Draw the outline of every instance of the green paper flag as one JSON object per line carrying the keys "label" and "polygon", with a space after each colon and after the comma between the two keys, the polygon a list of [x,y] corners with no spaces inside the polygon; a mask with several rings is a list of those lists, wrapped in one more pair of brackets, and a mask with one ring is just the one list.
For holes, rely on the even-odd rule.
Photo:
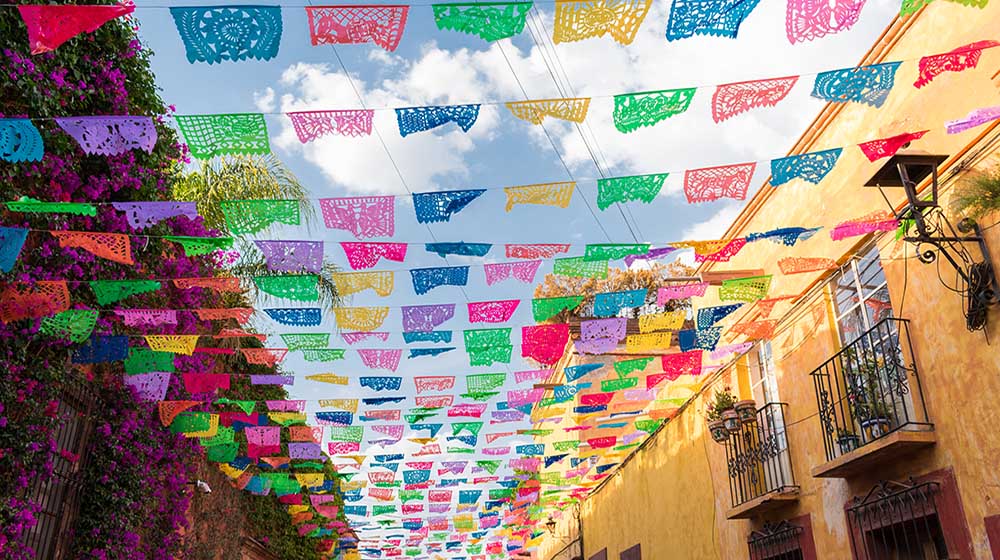
{"label": "green paper flag", "polygon": [[494,474],[498,469],[502,461],[496,460],[479,460],[475,462],[477,466],[485,470],[490,474]]}
{"label": "green paper flag", "polygon": [[585,253],[583,259],[586,262],[614,260],[623,258],[629,255],[643,255],[649,252],[650,244],[646,243],[642,244],[590,244],[586,245]]}
{"label": "green paper flag", "polygon": [[525,429],[518,432],[519,435],[525,435],[543,437],[551,434],[554,431],[551,429]]}
{"label": "green paper flag", "polygon": [[308,362],[329,362],[344,359],[345,349],[319,348],[308,348],[302,350],[303,359]]}
{"label": "green paper flag", "polygon": [[484,423],[480,421],[474,422],[457,422],[452,424],[452,435],[458,435],[463,431],[467,431],[474,435],[478,435]]}
{"label": "green paper flag", "polygon": [[646,368],[656,357],[648,357],[640,358],[618,361],[613,364],[614,370],[618,374],[619,378],[623,378],[636,371],[640,371]]}
{"label": "green paper flag", "polygon": [[569,451],[578,449],[580,444],[580,440],[565,440],[563,441],[553,442],[552,445],[555,450],[561,452]]}
{"label": "green paper flag", "polygon": [[637,387],[638,379],[636,376],[631,378],[627,377],[623,378],[610,380],[603,380],[601,383],[601,390],[604,392],[612,392]]}
{"label": "green paper flag", "polygon": [[498,328],[494,329],[481,329],[465,330],[463,333],[466,351],[469,357],[471,366],[486,366],[497,362],[506,363],[510,362],[513,347],[510,340],[511,328]]}
{"label": "green paper flag", "polygon": [[120,301],[132,295],[140,294],[158,290],[162,287],[160,282],[149,280],[98,280],[88,282],[91,288],[99,305],[106,305]]}
{"label": "green paper flag", "polygon": [[401,490],[398,494],[399,499],[401,503],[405,504],[409,501],[423,501],[424,497],[423,492],[419,490]]}
{"label": "green paper flag", "polygon": [[205,447],[211,447],[234,442],[235,440],[235,431],[232,427],[224,426],[219,426],[217,433],[213,436],[200,438],[201,445]]}
{"label": "green paper flag", "polygon": [[375,516],[386,514],[392,514],[396,513],[397,509],[394,505],[372,505],[372,515]]}
{"label": "green paper flag", "polygon": [[613,117],[616,128],[623,133],[632,132],[642,127],[651,126],[672,116],[685,112],[689,106],[697,88],[678,89],[616,95]]}
{"label": "green paper flag", "polygon": [[663,424],[663,420],[659,419],[643,419],[641,420],[636,420],[634,424],[635,424],[636,429],[652,434]]}
{"label": "green paper flag", "polygon": [[66,339],[76,343],[82,343],[87,339],[95,327],[98,316],[97,310],[79,309],[71,309],[59,313],[53,316],[43,318],[40,327],[40,332],[48,336]]}
{"label": "green paper flag", "polygon": [[532,300],[532,309],[534,320],[538,322],[544,321],[557,315],[564,310],[573,310],[581,304],[583,300],[583,296],[564,296],[566,297],[544,298],[537,298]]}
{"label": "green paper flag", "polygon": [[586,277],[602,279],[607,278],[607,273],[608,261],[585,261],[583,257],[570,257],[568,258],[558,258],[553,260],[553,274],[558,275],[572,277]]}
{"label": "green paper flag", "polygon": [[176,115],[175,119],[193,156],[199,159],[209,159],[215,156],[229,154],[265,154],[270,152],[266,123],[262,114],[241,113],[235,114],[192,115]]}
{"label": "green paper flag", "polygon": [[499,392],[467,392],[460,395],[460,397],[482,402],[487,401],[499,394]]}
{"label": "green paper flag", "polygon": [[330,333],[288,333],[280,335],[287,348],[291,351],[309,348],[326,348],[329,344]]}
{"label": "green paper flag", "polygon": [[221,202],[221,209],[230,232],[237,235],[257,233],[266,229],[275,223],[294,225],[300,225],[300,208],[298,200],[235,200]]}
{"label": "green paper flag", "polygon": [[93,217],[96,216],[96,206],[85,203],[63,202],[44,202],[23,196],[20,200],[6,203],[8,210],[12,212],[33,213],[62,213]]}
{"label": "green paper flag", "polygon": [[767,294],[770,287],[772,275],[765,275],[763,276],[758,276],[734,279],[724,280],[719,290],[719,299],[722,301],[732,301],[753,302],[764,298]]}
{"label": "green paper flag", "polygon": [[200,432],[204,432],[210,429],[211,425],[211,413],[207,412],[181,412],[171,423],[169,428],[172,433],[182,433],[186,434]]}
{"label": "green paper flag", "polygon": [[447,453],[454,454],[473,454],[477,451],[473,448],[461,448],[453,447],[449,446],[446,450]]}
{"label": "green paper flag", "polygon": [[260,276],[254,277],[254,281],[260,291],[279,297],[300,301],[315,301],[319,300],[318,285],[318,275],[285,275],[283,276]]}
{"label": "green paper flag", "polygon": [[160,352],[145,348],[130,348],[126,359],[124,363],[125,373],[131,375],[152,372],[175,372],[174,359],[174,354],[170,352]]}
{"label": "green paper flag", "polygon": [[202,237],[180,236],[164,236],[165,240],[180,244],[185,256],[194,256],[205,255],[217,251],[230,249],[233,245],[233,238],[229,237]]}
{"label": "green paper flag", "polygon": [[452,3],[432,5],[435,22],[439,30],[450,30],[478,36],[487,41],[492,41],[512,37],[522,32],[528,13],[532,6],[532,2],[486,2],[482,3]]}
{"label": "green paper flag", "polygon": [[602,179],[597,180],[598,190],[597,204],[601,210],[605,210],[613,204],[633,201],[652,202],[660,192],[669,173],[630,176]]}
{"label": "green paper flag", "polygon": [[224,463],[228,463],[234,461],[239,450],[239,444],[234,442],[223,443],[206,448],[206,458],[209,462]]}
{"label": "green paper flag", "polygon": [[484,374],[476,374],[466,376],[466,382],[467,388],[470,393],[486,393],[503,386],[506,380],[506,373],[488,373]]}

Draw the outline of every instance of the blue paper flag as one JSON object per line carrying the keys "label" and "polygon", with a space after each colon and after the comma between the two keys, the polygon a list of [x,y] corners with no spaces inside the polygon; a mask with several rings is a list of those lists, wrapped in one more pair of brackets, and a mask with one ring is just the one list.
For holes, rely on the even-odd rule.
{"label": "blue paper flag", "polygon": [[644,305],[647,294],[647,289],[639,289],[627,291],[595,294],[593,308],[593,315],[596,317],[611,317],[617,315],[623,308],[636,307]]}
{"label": "blue paper flag", "polygon": [[288,326],[317,326],[321,323],[322,317],[322,312],[320,308],[269,308],[264,310],[269,317],[280,324]]}
{"label": "blue paper flag", "polygon": [[0,227],[0,271],[6,272],[10,272],[14,265],[15,265],[28,234],[28,229],[22,228]]}
{"label": "blue paper flag", "polygon": [[598,465],[595,470],[597,474],[601,474],[608,471],[618,465],[618,463],[614,463],[612,464],[602,465]]}
{"label": "blue paper flag", "polygon": [[819,227],[813,228],[792,227],[787,228],[781,228],[761,233],[751,233],[746,235],[746,241],[751,242],[766,239],[775,243],[783,244],[789,246],[793,246],[800,240],[807,240],[823,228]]}
{"label": "blue paper flag", "polygon": [[491,250],[492,244],[456,242],[447,242],[445,243],[433,243],[425,244],[425,248],[428,252],[435,253],[443,258],[448,255],[471,256],[480,257],[484,256]]}
{"label": "blue paper flag", "polygon": [[395,473],[398,470],[399,464],[398,462],[375,462],[371,463],[371,468],[382,468],[391,471]]}
{"label": "blue paper flag", "polygon": [[442,106],[400,108],[396,109],[397,119],[400,135],[404,137],[413,133],[427,131],[451,122],[456,123],[463,132],[468,132],[475,123],[478,117],[480,107],[478,103],[468,105]]}
{"label": "blue paper flag", "polygon": [[589,406],[577,406],[573,408],[574,413],[579,414],[590,414],[599,412],[603,412],[607,410],[607,405],[593,405]]}
{"label": "blue paper flag", "polygon": [[515,447],[515,451],[519,454],[525,456],[539,456],[544,455],[545,444],[526,444],[524,445],[519,445]]}
{"label": "blue paper flag", "polygon": [[404,483],[409,484],[420,484],[429,481],[431,473],[431,470],[407,470],[403,472]]}
{"label": "blue paper flag", "polygon": [[393,404],[405,401],[406,397],[401,396],[399,397],[390,397],[370,398],[366,398],[362,399],[363,404],[373,406],[379,406],[387,404]]}
{"label": "blue paper flag", "polygon": [[44,154],[44,144],[39,132],[30,119],[0,118],[0,159],[13,163],[28,161],[40,161]]}
{"label": "blue paper flag", "polygon": [[696,328],[701,329],[706,329],[713,326],[716,323],[734,312],[744,304],[733,304],[702,308],[697,311]]}
{"label": "blue paper flag", "polygon": [[413,431],[418,431],[427,430],[431,438],[435,437],[440,430],[444,424],[410,424],[410,429]]}
{"label": "blue paper flag", "polygon": [[546,456],[544,461],[545,463],[545,467],[548,468],[566,458],[570,454],[562,454],[556,455]]}
{"label": "blue paper flag", "polygon": [[211,64],[226,60],[237,61],[249,59],[268,60],[277,55],[282,32],[281,8],[277,6],[232,5],[228,6],[194,7],[171,7],[170,11],[186,50],[189,63],[204,62]]}
{"label": "blue paper flag", "polygon": [[447,222],[453,214],[458,213],[474,200],[486,192],[485,189],[471,190],[447,191],[421,193],[416,193],[412,195],[416,216],[419,223]]}
{"label": "blue paper flag", "polygon": [[343,510],[344,510],[345,515],[365,517],[367,516],[367,506],[344,506]]}
{"label": "blue paper flag", "polygon": [[460,490],[459,493],[459,500],[458,500],[460,504],[470,504],[477,503],[481,496],[482,492],[481,490]]}
{"label": "blue paper flag", "polygon": [[817,185],[833,169],[843,151],[842,147],[828,150],[813,152],[771,160],[771,186],[778,186],[786,183],[794,179],[799,178]]}
{"label": "blue paper flag", "polygon": [[401,461],[405,458],[404,454],[384,454],[380,455],[376,455],[373,457],[376,462],[380,462],[387,463],[392,462]]}
{"label": "blue paper flag", "polygon": [[592,383],[580,383],[573,385],[560,385],[553,388],[553,397],[557,403],[565,402],[573,399],[576,394],[581,390],[589,389],[592,385]]}
{"label": "blue paper flag", "polygon": [[469,266],[458,266],[454,267],[442,267],[415,269],[410,269],[414,290],[417,295],[422,295],[436,287],[449,285],[454,286],[465,286],[468,281]]}
{"label": "blue paper flag", "polygon": [[732,38],[736,38],[741,24],[756,7],[760,0],[673,0],[665,37],[670,41],[690,37],[696,34]]}
{"label": "blue paper flag", "polygon": [[72,364],[94,364],[126,360],[128,353],[128,336],[102,336],[94,335],[84,344],[76,348],[72,356]]}
{"label": "blue paper flag", "polygon": [[602,368],[605,364],[597,363],[592,363],[588,364],[584,364],[575,366],[569,366],[564,368],[565,377],[567,382],[573,382],[592,372]]}
{"label": "blue paper flag", "polygon": [[882,106],[886,100],[894,84],[894,76],[901,62],[888,62],[879,64],[822,72],[817,75],[813,90],[812,96],[832,102],[855,102],[867,104],[877,108]]}
{"label": "blue paper flag", "polygon": [[404,341],[408,344],[418,342],[443,343],[450,343],[452,339],[452,331],[429,331],[425,332],[404,332],[403,335]]}
{"label": "blue paper flag", "polygon": [[353,422],[353,413],[346,411],[319,411],[315,413],[316,420],[324,423],[346,425],[351,425]]}
{"label": "blue paper flag", "polygon": [[361,386],[377,391],[398,390],[400,389],[402,381],[402,377],[360,377],[359,382]]}
{"label": "blue paper flag", "polygon": [[455,435],[446,437],[447,441],[457,441],[465,444],[471,446],[475,446],[478,441],[478,436],[474,435],[464,434],[462,435]]}
{"label": "blue paper flag", "polygon": [[457,349],[454,347],[438,347],[434,348],[411,348],[408,358],[411,359],[426,356],[435,356]]}
{"label": "blue paper flag", "polygon": [[693,329],[677,331],[678,343],[682,352],[698,349],[701,349],[710,351],[714,350],[721,336],[722,331],[722,327],[713,327],[705,329]]}

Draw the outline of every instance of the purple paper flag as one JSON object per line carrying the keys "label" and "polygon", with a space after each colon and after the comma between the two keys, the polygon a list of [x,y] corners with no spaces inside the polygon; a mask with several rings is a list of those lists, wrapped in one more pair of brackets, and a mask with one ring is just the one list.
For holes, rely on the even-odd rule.
{"label": "purple paper flag", "polygon": [[112,206],[117,210],[125,213],[131,226],[137,230],[142,230],[158,223],[162,220],[183,215],[192,220],[198,217],[196,202],[188,202],[152,201],[150,202],[113,202]]}
{"label": "purple paper flag", "polygon": [[321,272],[323,259],[323,241],[294,241],[256,240],[255,243],[264,255],[267,264],[268,270],[275,272],[306,272],[317,274]]}

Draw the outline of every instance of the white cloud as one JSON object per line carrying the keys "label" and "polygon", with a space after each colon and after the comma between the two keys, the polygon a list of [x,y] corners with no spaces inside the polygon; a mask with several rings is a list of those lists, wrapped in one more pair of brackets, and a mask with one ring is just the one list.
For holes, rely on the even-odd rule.
{"label": "white cloud", "polygon": [[723,207],[707,220],[697,223],[688,228],[682,235],[683,240],[711,240],[720,239],[741,210],[742,204],[734,203]]}

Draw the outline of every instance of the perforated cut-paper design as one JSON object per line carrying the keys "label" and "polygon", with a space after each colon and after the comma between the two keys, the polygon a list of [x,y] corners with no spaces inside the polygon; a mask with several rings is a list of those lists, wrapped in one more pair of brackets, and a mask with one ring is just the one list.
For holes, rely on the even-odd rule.
{"label": "perforated cut-paper design", "polygon": [[989,107],[976,109],[968,113],[965,117],[950,121],[946,121],[945,125],[948,134],[956,134],[982,125],[995,120],[1000,119],[1000,106]]}
{"label": "perforated cut-paper design", "polygon": [[569,206],[576,182],[569,182],[538,184],[503,188],[507,198],[505,209],[509,213],[515,205],[528,204],[552,206],[565,208]]}
{"label": "perforated cut-paper design", "polygon": [[650,245],[647,243],[641,243],[637,244],[587,244],[585,250],[583,257],[584,261],[598,261],[617,260],[632,255],[638,255],[648,253]]}
{"label": "perforated cut-paper design", "polygon": [[722,331],[722,327],[713,327],[705,329],[701,329],[683,330],[678,332],[678,344],[683,352],[699,349],[711,351],[714,350],[721,336]]}
{"label": "perforated cut-paper design", "polygon": [[797,82],[797,76],[770,79],[749,81],[719,85],[713,95],[712,102],[712,112],[713,120],[717,123],[759,107],[772,107],[784,99]]}
{"label": "perforated cut-paper design", "polygon": [[216,156],[231,154],[265,154],[270,152],[267,128],[263,115],[250,113],[234,114],[192,115],[177,115],[175,118],[179,128],[193,156],[199,159],[209,159]]}
{"label": "perforated cut-paper design", "polygon": [[580,338],[576,344],[577,350],[589,354],[602,353],[598,349],[614,349],[626,335],[627,318],[609,318],[596,320],[580,321]]}
{"label": "perforated cut-paper design", "polygon": [[446,242],[442,243],[429,243],[425,244],[425,248],[428,252],[435,253],[444,258],[448,255],[470,256],[483,257],[489,252],[492,246],[491,244],[477,243],[453,242]]}
{"label": "perforated cut-paper design", "polygon": [[171,242],[179,244],[184,252],[185,256],[196,256],[209,254],[218,251],[226,250],[231,248],[233,244],[233,238],[229,237],[200,237],[178,236],[165,236],[164,239]]}
{"label": "perforated cut-paper design", "polygon": [[341,110],[294,112],[287,113],[300,142],[304,144],[327,135],[335,135],[355,137],[371,135],[374,110],[352,109],[354,110]]}
{"label": "perforated cut-paper design", "polygon": [[509,363],[510,358],[513,347],[510,340],[511,328],[498,328],[496,329],[481,329],[465,330],[463,334],[465,347],[470,359],[470,365],[489,365],[495,362]]}
{"label": "perforated cut-paper design", "polygon": [[561,324],[553,324],[522,327],[522,356],[533,359],[543,365],[550,365],[558,362],[562,356],[569,338],[569,324],[563,323]]}
{"label": "perforated cut-paper design", "polygon": [[958,72],[976,67],[984,49],[1000,45],[997,41],[988,40],[971,43],[941,54],[926,56],[921,58],[918,65],[919,71],[918,77],[914,84],[917,89],[927,85],[937,77],[946,72]]}
{"label": "perforated cut-paper design", "polygon": [[57,239],[61,247],[78,248],[83,249],[101,258],[124,264],[134,264],[131,253],[131,243],[128,235],[103,232],[53,231],[49,232]]}
{"label": "perforated cut-paper design", "polygon": [[491,41],[512,37],[522,32],[525,24],[527,15],[532,6],[532,2],[484,2],[482,3],[449,3],[432,5],[434,16],[438,29],[455,31],[478,36],[484,40]]}
{"label": "perforated cut-paper design", "polygon": [[449,123],[454,122],[462,132],[468,132],[475,123],[478,117],[480,108],[480,104],[471,104],[467,105],[439,106],[400,108],[395,109],[400,134],[403,138],[410,134],[431,130]]}
{"label": "perforated cut-paper design", "polygon": [[[147,402],[164,401],[171,377],[170,372],[151,372],[137,375],[125,376],[123,380],[124,384],[132,389],[138,399]],[[173,418],[169,418],[165,425],[169,425]],[[192,406],[197,403],[194,401],[190,401]],[[176,411],[180,413],[183,409]]]}
{"label": "perforated cut-paper design", "polygon": [[705,329],[713,326],[719,321],[733,313],[744,304],[735,304],[709,307],[698,309],[696,317],[696,329]]}
{"label": "perforated cut-paper design", "polygon": [[0,159],[13,163],[29,161],[40,161],[44,154],[44,144],[39,132],[30,119],[0,118]]}
{"label": "perforated cut-paper design", "polygon": [[470,323],[500,323],[508,321],[520,304],[520,300],[507,300],[480,302],[472,302],[467,304]]}
{"label": "perforated cut-paper design", "polygon": [[169,325],[177,325],[177,314],[176,310],[145,309],[130,309],[128,310],[114,310],[115,315],[119,316],[123,321],[126,326],[137,327]]}
{"label": "perforated cut-paper design", "polygon": [[330,333],[287,333],[280,335],[283,342],[290,351],[298,350],[306,348],[323,348],[329,345]]}
{"label": "perforated cut-paper design", "polygon": [[790,0],[787,5],[786,16],[786,35],[790,43],[794,44],[798,42],[813,40],[849,29],[858,21],[862,9],[866,0],[800,0]]}
{"label": "perforated cut-paper design", "polygon": [[631,201],[640,201],[648,204],[653,201],[660,192],[665,181],[669,174],[663,173],[601,179],[597,180],[598,190],[597,205],[601,210],[605,210],[615,203],[623,203]]}
{"label": "perforated cut-paper design", "polygon": [[610,317],[618,314],[622,309],[641,306],[645,303],[647,293],[647,289],[639,289],[627,291],[604,293],[599,293],[594,296],[593,315],[597,317]]}
{"label": "perforated cut-paper design", "polygon": [[358,353],[365,366],[371,369],[386,369],[392,371],[397,371],[402,354],[402,350],[396,349],[359,349]]}
{"label": "perforated cut-paper design", "polygon": [[62,213],[83,216],[96,216],[97,212],[96,206],[85,203],[61,202],[46,202],[40,201],[27,197],[23,197],[18,200],[4,203],[9,211],[13,212],[34,213]]}
{"label": "perforated cut-paper design", "polygon": [[189,400],[174,400],[168,401],[162,400],[158,404],[158,415],[162,425],[167,426],[171,425],[178,415],[187,410],[201,403],[197,401]]}
{"label": "perforated cut-paper design", "polygon": [[570,257],[568,258],[558,258],[553,261],[553,274],[558,275],[572,277],[585,277],[602,279],[607,278],[608,270],[608,261],[587,261],[582,257]]}
{"label": "perforated cut-paper design", "polygon": [[408,5],[370,5],[368,6],[323,6],[306,8],[309,21],[310,36],[313,45],[338,44],[356,44],[372,42],[384,49],[391,52],[396,49],[403,34],[408,13]]}
{"label": "perforated cut-paper design", "polygon": [[13,228],[0,226],[0,271],[5,272],[10,272],[15,265],[25,242],[29,230],[26,228]]}
{"label": "perforated cut-paper design", "polygon": [[240,350],[248,364],[265,365],[271,367],[283,360],[288,353],[288,349],[284,348],[244,348]]}
{"label": "perforated cut-paper design", "polygon": [[553,317],[565,310],[572,311],[581,304],[583,300],[583,296],[565,296],[554,298],[537,298],[532,300],[532,309],[533,317],[536,322],[544,321]]}
{"label": "perforated cut-paper design", "polygon": [[835,270],[839,267],[834,259],[824,258],[814,258],[786,257],[778,260],[778,266],[783,274],[795,274],[831,270]]}
{"label": "perforated cut-paper design", "polygon": [[736,38],[741,24],[757,5],[759,0],[674,0],[670,12],[666,33],[666,37],[669,41],[691,37],[696,34],[732,38]]}
{"label": "perforated cut-paper design", "polygon": [[675,115],[683,113],[687,110],[698,88],[679,89],[616,95],[614,99],[613,119],[616,127],[620,132],[627,133],[635,131],[642,127],[651,126]]}
{"label": "perforated cut-paper design", "polygon": [[534,281],[535,275],[542,261],[538,260],[531,261],[498,263],[484,264],[484,271],[487,285],[493,285],[507,279],[514,278],[528,285]]}
{"label": "perforated cut-paper design", "polygon": [[454,317],[455,308],[455,304],[436,304],[432,305],[410,306],[401,307],[403,331],[408,332],[419,331],[423,332],[432,331],[437,327]]}
{"label": "perforated cut-paper design", "polygon": [[70,303],[70,295],[65,281],[39,281],[32,284],[7,284],[0,293],[0,321],[7,323],[20,319],[44,317],[68,310]]}
{"label": "perforated cut-paper design", "polygon": [[418,223],[425,223],[446,222],[450,220],[451,216],[463,210],[466,206],[486,192],[484,188],[475,190],[447,191],[420,193],[416,193],[412,195],[416,215]]}
{"label": "perforated cut-paper design", "polygon": [[383,342],[387,341],[390,333],[386,332],[347,332],[345,333],[341,333],[341,336],[347,344],[352,345],[371,339],[379,340]]}
{"label": "perforated cut-paper design", "polygon": [[338,327],[342,329],[361,331],[374,331],[380,327],[388,315],[389,311],[389,307],[334,307],[333,310]]}
{"label": "perforated cut-paper design", "polygon": [[701,371],[703,353],[702,349],[684,352],[664,355],[660,357],[662,368],[664,372],[669,380],[675,380],[681,375],[698,375]]}
{"label": "perforated cut-paper design", "polygon": [[419,376],[414,378],[414,382],[417,393],[422,393],[430,391],[446,391],[454,388],[455,376]]}
{"label": "perforated cut-paper design", "polygon": [[771,161],[771,186],[778,186],[789,182],[795,179],[801,179],[813,184],[818,184],[834,167],[842,152],[842,148],[832,149],[775,159]]}
{"label": "perforated cut-paper design", "polygon": [[899,223],[891,212],[885,211],[877,211],[862,217],[841,223],[830,230],[831,239],[835,241],[843,239],[880,231],[894,231],[899,227]]}
{"label": "perforated cut-paper design", "polygon": [[729,329],[733,332],[745,335],[749,339],[754,340],[771,338],[779,320],[773,319],[735,324]]}
{"label": "perforated cut-paper design", "polygon": [[143,202],[113,202],[112,206],[117,210],[125,213],[130,225],[135,229],[141,231],[166,219],[179,216],[185,216],[193,221],[198,215],[195,202],[153,201]]}
{"label": "perforated cut-paper design", "polygon": [[268,308],[263,310],[271,319],[283,325],[290,326],[318,326],[322,319],[322,311],[318,308]]}
{"label": "perforated cut-paper design", "polygon": [[323,241],[289,241],[267,240],[255,240],[255,244],[264,256],[268,270],[275,272],[310,273],[317,274],[322,270],[323,250]]}
{"label": "perforated cut-paper design", "polygon": [[506,380],[506,373],[489,373],[487,374],[476,374],[466,376],[466,383],[468,392],[473,393],[484,393],[493,391],[503,386]]}
{"label": "perforated cut-paper design", "polygon": [[650,333],[628,335],[626,338],[626,351],[630,353],[653,352],[657,352],[662,351],[670,347],[672,339],[672,334],[669,330]]}
{"label": "perforated cut-paper design", "polygon": [[761,299],[766,296],[772,279],[771,275],[765,275],[752,277],[724,280],[719,290],[719,297],[721,301],[734,301],[751,302]]}
{"label": "perforated cut-paper design", "polygon": [[337,273],[332,274],[331,278],[337,289],[338,295],[345,296],[361,292],[367,289],[371,289],[378,295],[384,297],[388,296],[392,293],[394,286],[394,271],[373,271],[369,272]]}
{"label": "perforated cut-paper design", "polygon": [[144,338],[150,349],[157,352],[169,352],[177,354],[192,355],[199,339],[199,335],[146,335]]}
{"label": "perforated cut-paper design", "polygon": [[901,63],[897,62],[886,63],[822,72],[817,75],[811,96],[831,102],[856,102],[870,105],[877,108],[882,106],[886,100],[894,84],[895,73]]}
{"label": "perforated cut-paper design", "polygon": [[319,300],[318,285],[318,277],[314,275],[285,275],[281,276],[257,276],[253,278],[256,286],[261,291],[274,296],[299,301],[315,301]]}
{"label": "perforated cut-paper design", "polygon": [[410,271],[414,290],[417,295],[422,295],[437,287],[444,286],[463,286],[467,285],[468,279],[469,266],[458,266],[454,267],[440,267],[416,269],[411,269]]}
{"label": "perforated cut-paper design", "polygon": [[655,248],[651,249],[644,254],[634,255],[627,255],[623,258],[627,267],[631,267],[634,262],[638,260],[643,260],[647,261],[660,259],[673,253],[676,249],[676,248],[668,246],[669,247]]}
{"label": "perforated cut-paper design", "polygon": [[[194,288],[209,289],[215,290],[221,292],[242,292],[239,278],[233,277],[206,277],[204,278],[177,278],[173,280],[174,286],[179,289],[190,289]],[[154,282],[156,286],[143,291],[155,290],[160,287],[158,282]],[[95,282],[91,282],[92,288]],[[142,282],[151,282],[149,281],[139,281]]]}
{"label": "perforated cut-paper design", "polygon": [[300,212],[299,201],[295,200],[229,200],[219,203],[230,233],[241,234],[258,233],[277,223],[289,225],[300,225]]}
{"label": "perforated cut-paper design", "polygon": [[70,309],[42,319],[39,330],[42,334],[53,337],[65,339],[75,343],[82,343],[89,337],[96,324],[98,314],[97,310],[79,309]]}
{"label": "perforated cut-paper design", "polygon": [[505,256],[508,258],[533,259],[544,259],[553,258],[555,255],[568,252],[570,244],[507,244],[505,247]]}
{"label": "perforated cut-paper design", "polygon": [[652,0],[557,0],[555,6],[553,41],[557,43],[578,41],[589,38],[602,37],[609,33],[613,39],[620,44],[631,44],[635,37],[641,24],[648,12]]}
{"label": "perforated cut-paper design", "polygon": [[215,6],[211,7],[171,7],[170,11],[185,46],[188,62],[205,62],[212,64],[226,60],[237,61],[249,59],[268,60],[277,55],[282,32],[281,8],[277,6]]}
{"label": "perforated cut-paper design", "polygon": [[345,253],[350,267],[355,270],[373,268],[381,258],[396,262],[404,262],[408,245],[404,243],[376,243],[342,242],[341,246]]}
{"label": "perforated cut-paper design", "polygon": [[360,239],[373,237],[391,237],[395,232],[394,209],[394,196],[371,196],[369,197],[355,197],[320,199],[319,203],[325,224],[327,228],[344,230],[352,233],[355,237]]}
{"label": "perforated cut-paper design", "polygon": [[114,116],[101,117],[95,116],[84,116],[80,117],[71,117],[55,118],[56,122],[64,131],[75,139],[85,153],[95,155],[114,155],[121,154],[133,149],[140,149],[148,153],[152,151],[157,139],[157,133],[150,117]]}
{"label": "perforated cut-paper design", "polygon": [[756,167],[756,163],[745,163],[733,165],[687,170],[684,179],[684,192],[689,203],[696,203],[713,201],[722,198],[730,198],[738,200],[744,200]]}
{"label": "perforated cut-paper design", "polygon": [[679,329],[683,326],[686,316],[686,310],[668,311],[666,312],[641,315],[638,318],[639,328],[641,333],[645,333],[664,330],[675,330]]}
{"label": "perforated cut-paper design", "polygon": [[550,99],[510,102],[505,104],[515,117],[533,124],[540,125],[547,116],[571,122],[582,123],[586,117],[591,98],[565,98],[563,99]]}
{"label": "perforated cut-paper design", "polygon": [[109,6],[89,5],[18,5],[17,8],[28,30],[28,41],[32,54],[39,54],[54,50],[70,39],[82,33],[95,31],[108,21],[130,14],[134,11],[135,6],[130,3]]}
{"label": "perforated cut-paper design", "polygon": [[858,144],[859,147],[869,161],[874,162],[880,159],[893,156],[899,150],[913,141],[921,138],[929,131],[925,130],[920,132],[910,133],[905,133],[886,138],[874,140]]}
{"label": "perforated cut-paper design", "polygon": [[689,247],[695,249],[695,262],[726,262],[740,251],[746,243],[746,238],[737,238],[730,240],[690,241],[680,242],[676,242],[672,245],[679,248]]}

